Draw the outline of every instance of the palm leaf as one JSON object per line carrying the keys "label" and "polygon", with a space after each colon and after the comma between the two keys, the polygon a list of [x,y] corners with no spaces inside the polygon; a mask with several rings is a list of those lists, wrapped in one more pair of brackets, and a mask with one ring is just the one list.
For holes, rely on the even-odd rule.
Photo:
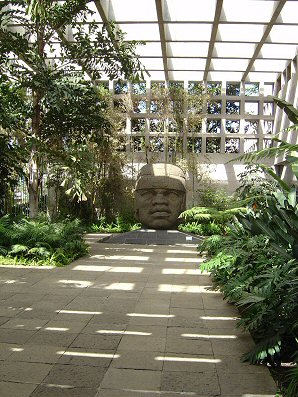
{"label": "palm leaf", "polygon": [[286,376],[287,380],[289,383],[287,387],[284,395],[286,397],[294,397],[298,396],[298,367],[294,367],[296,368],[291,368]]}
{"label": "palm leaf", "polygon": [[282,100],[277,97],[273,97],[274,102],[282,109],[284,110],[284,111],[287,115],[289,119],[293,124],[297,124],[298,122],[298,109],[296,109],[293,105],[288,102],[284,100]]}
{"label": "palm leaf", "polygon": [[290,190],[290,186],[286,183],[279,177],[277,175],[272,169],[264,164],[261,164],[259,165],[262,170],[267,173],[274,179],[278,182],[278,183],[285,191],[289,191]]}
{"label": "palm leaf", "polygon": [[278,156],[282,154],[286,154],[293,151],[293,152],[298,151],[298,145],[279,140],[278,138],[273,138],[274,141],[282,143],[282,145],[263,149],[256,152],[252,152],[246,153],[236,158],[232,159],[226,163],[228,163],[238,161],[244,161],[250,163],[266,158],[270,158]]}
{"label": "palm leaf", "polygon": [[259,219],[255,219],[254,222],[254,223],[261,232],[261,233],[266,235],[272,239],[273,240],[277,239],[275,234],[270,227],[266,225],[263,221]]}
{"label": "palm leaf", "polygon": [[268,358],[273,358],[275,354],[280,352],[281,346],[281,338],[279,334],[275,335],[275,336],[264,339],[257,344],[256,345],[251,351],[243,355],[241,360],[243,361],[247,361],[252,364],[254,364],[259,363]]}
{"label": "palm leaf", "polygon": [[6,248],[1,246],[0,247],[0,255],[6,256],[8,252]]}
{"label": "palm leaf", "polygon": [[9,250],[10,255],[11,253],[14,254],[22,254],[27,253],[29,248],[27,248],[29,247],[24,245],[18,244],[16,244],[12,246],[10,252]]}

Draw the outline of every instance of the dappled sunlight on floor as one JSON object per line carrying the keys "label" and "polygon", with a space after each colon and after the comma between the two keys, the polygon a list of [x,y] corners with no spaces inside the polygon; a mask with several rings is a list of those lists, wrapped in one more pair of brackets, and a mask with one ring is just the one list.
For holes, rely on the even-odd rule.
{"label": "dappled sunlight on floor", "polygon": [[0,396],[49,397],[71,396],[76,397],[150,397],[165,396],[274,397],[275,386],[265,367],[253,367],[240,362],[240,356],[249,349],[252,339],[237,328],[238,312],[233,306],[225,302],[219,292],[214,290],[208,273],[199,269],[203,260],[192,246],[145,246],[98,244],[93,242],[91,255],[77,260],[67,267],[50,269],[0,268]]}

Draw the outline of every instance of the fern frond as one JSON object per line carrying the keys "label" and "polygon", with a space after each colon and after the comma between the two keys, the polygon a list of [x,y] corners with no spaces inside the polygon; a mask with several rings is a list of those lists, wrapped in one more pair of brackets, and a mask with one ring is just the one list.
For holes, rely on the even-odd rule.
{"label": "fern frond", "polygon": [[6,256],[8,252],[8,250],[4,247],[0,246],[0,255]]}
{"label": "fern frond", "polygon": [[289,370],[287,375],[286,376],[287,380],[289,383],[287,387],[285,392],[284,397],[294,397],[298,396],[298,367],[294,367]]}
{"label": "fern frond", "polygon": [[9,250],[9,254],[23,254],[27,253],[29,249],[28,246],[19,244],[16,244],[12,246],[10,252]]}
{"label": "fern frond", "polygon": [[293,124],[297,124],[298,122],[298,109],[297,109],[290,103],[277,97],[273,97],[274,102],[282,109],[284,110],[284,111],[287,115],[289,119]]}
{"label": "fern frond", "polygon": [[[244,161],[250,163],[266,158],[270,158],[281,155],[281,154],[285,154],[285,155],[293,151],[298,151],[298,145],[296,144],[286,143],[288,142],[278,140],[278,141],[283,143],[282,145],[263,149],[256,152],[252,152],[246,153],[236,158],[229,161],[228,162],[228,163],[238,161]],[[277,139],[272,139],[275,140]]]}
{"label": "fern frond", "polygon": [[274,361],[274,356],[280,352],[281,348],[281,338],[278,334],[274,336],[264,339],[258,343],[256,345],[251,351],[243,355],[241,359],[244,362],[248,362],[252,364],[262,363],[265,360]]}

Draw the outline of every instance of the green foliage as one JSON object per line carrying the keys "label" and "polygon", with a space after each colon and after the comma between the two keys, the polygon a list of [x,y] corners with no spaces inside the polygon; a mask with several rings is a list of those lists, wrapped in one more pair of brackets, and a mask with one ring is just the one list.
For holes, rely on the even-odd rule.
{"label": "green foliage", "polygon": [[267,197],[267,204],[258,211],[256,210],[250,210],[245,214],[238,216],[238,218],[245,230],[252,235],[263,234],[267,235],[275,248],[286,257],[291,257],[292,255],[296,258],[298,258],[297,252],[298,230],[298,205],[296,201],[297,188],[293,187],[289,192],[276,191],[272,195]]}
{"label": "green foliage", "polygon": [[242,207],[232,208],[223,210],[219,210],[215,208],[201,207],[194,207],[181,213],[180,216],[186,223],[179,225],[179,230],[186,232],[202,235],[225,234],[229,231],[229,224],[235,219],[235,215],[246,212],[246,208]]}
{"label": "green foliage", "polygon": [[214,188],[211,186],[207,187],[206,187],[200,191],[199,190],[199,195],[200,201],[203,206],[210,207],[219,210],[224,210],[230,207],[231,203],[235,201],[234,197],[229,196],[224,189],[220,189]]}
{"label": "green foliage", "polygon": [[[22,148],[19,142],[20,139],[23,139],[26,128],[26,116],[28,112],[28,108],[24,100],[24,92],[16,85],[11,83],[0,77],[0,216],[4,211],[4,200],[6,192],[12,189],[17,183],[21,175],[24,175],[24,166],[27,154],[26,148]],[[18,139],[13,137],[17,135]]]}
{"label": "green foliage", "polygon": [[[211,271],[215,288],[221,290],[227,300],[236,304],[241,312],[241,318],[237,324],[252,333],[256,343],[255,347],[243,356],[243,360],[260,364],[269,364],[271,368],[277,368],[276,372],[284,397],[296,397],[298,389],[297,363],[298,358],[298,219],[297,188],[289,186],[265,165],[253,163],[261,158],[284,154],[296,176],[298,175],[298,167],[297,146],[274,138],[280,146],[243,155],[241,160],[249,161],[246,170],[242,175],[240,193],[242,198],[250,199],[253,204],[246,212],[235,214],[237,221],[230,224],[230,233],[226,236],[213,236],[205,240],[198,249],[207,253],[207,259],[201,268]],[[289,118],[295,125],[289,129],[297,132],[298,110],[286,102],[275,98],[277,105],[284,109]],[[261,170],[267,172],[279,185],[261,180],[258,175]],[[282,363],[286,363],[288,367],[282,367]]]}
{"label": "green foliage", "polygon": [[274,191],[279,187],[277,181],[265,179],[263,170],[259,164],[247,164],[244,171],[237,175],[239,179],[239,187],[235,190],[240,199],[251,198],[251,202],[255,202],[256,195],[258,198],[258,205],[260,205],[260,199],[263,195],[262,202],[266,201],[266,196]]}
{"label": "green foliage", "polygon": [[92,224],[90,228],[92,232],[107,233],[121,233],[135,230],[140,229],[141,225],[132,221],[127,220],[120,215],[116,218],[116,220],[112,222],[108,222],[106,218],[105,217],[101,217],[98,223]]}
{"label": "green foliage", "polygon": [[[298,350],[298,281],[298,260],[291,255],[291,249],[278,249],[278,244],[271,241],[271,235],[258,233],[253,235],[240,224],[235,226],[227,236],[212,236],[204,240],[199,247],[199,251],[207,253],[207,259],[200,269],[210,271],[213,279],[215,289],[221,290],[224,296],[228,301],[236,304],[239,308],[241,315],[238,325],[251,332],[255,340],[256,344],[252,350],[243,356],[243,360],[248,361],[253,364],[258,363],[268,364],[272,367],[280,368],[282,362],[290,363],[295,360],[295,354]],[[288,397],[296,397],[297,378],[289,371],[289,381],[285,383]]]}
{"label": "green foliage", "polygon": [[[94,82],[99,80],[103,72],[110,79],[126,78],[131,80],[143,78],[142,66],[136,51],[137,42],[125,40],[125,34],[112,23],[101,25],[90,21],[92,14],[88,7],[88,0],[73,0],[64,2],[28,0],[16,2],[16,7],[10,7],[10,1],[2,2],[0,8],[0,69],[2,86],[0,90],[1,103],[0,108],[0,128],[9,129],[12,137],[28,150],[27,156],[24,160],[28,166],[22,168],[27,178],[30,206],[30,216],[35,217],[38,211],[38,194],[45,165],[64,167],[64,175],[75,182],[67,190],[76,199],[82,200],[88,198],[88,181],[83,180],[79,161],[73,161],[77,167],[71,167],[72,160],[78,158],[75,153],[80,145],[86,146],[96,143],[103,151],[108,137],[112,136],[115,130],[119,130],[119,119],[117,110],[112,111],[112,100],[101,86],[95,86]],[[57,49],[59,53],[59,60],[46,61]],[[68,42],[66,29],[72,28],[73,40]],[[5,85],[15,80],[14,89],[7,89]],[[100,176],[109,177],[105,169]],[[23,133],[22,139],[18,140],[20,129]],[[16,25],[22,25],[21,29],[10,28]],[[89,22],[87,30],[85,22]],[[86,75],[91,79],[86,81]]]}
{"label": "green foliage", "polygon": [[[298,311],[298,285],[297,281],[298,271],[298,263],[296,259],[285,260],[273,249],[267,236],[263,235],[250,236],[243,234],[241,236],[233,235],[222,237],[213,236],[205,240],[200,247],[200,250],[207,251],[208,255],[213,255],[202,265],[202,270],[210,270],[216,287],[223,292],[225,298],[238,305],[242,315],[239,325],[253,333],[257,343],[256,348],[244,357],[251,362],[268,362],[272,365],[280,365],[281,358],[279,354],[278,346],[282,346],[286,338],[297,337],[298,329],[297,315]],[[289,360],[295,352],[291,350]]]}
{"label": "green foliage", "polygon": [[6,216],[0,219],[0,234],[1,242],[3,246],[0,252],[2,256],[0,262],[5,264],[13,261],[17,264],[19,263],[42,266],[43,265],[51,265],[60,266],[68,264],[76,258],[87,253],[87,246],[83,239],[83,228],[78,220],[67,221],[52,223],[48,221],[45,217],[41,217],[35,220],[31,220],[24,218],[20,220],[13,220]]}
{"label": "green foliage", "polygon": [[186,233],[191,233],[203,236],[207,236],[219,234],[224,234],[228,231],[228,227],[219,223],[219,224],[212,222],[205,223],[193,222],[188,222],[178,226],[178,230],[182,231]]}

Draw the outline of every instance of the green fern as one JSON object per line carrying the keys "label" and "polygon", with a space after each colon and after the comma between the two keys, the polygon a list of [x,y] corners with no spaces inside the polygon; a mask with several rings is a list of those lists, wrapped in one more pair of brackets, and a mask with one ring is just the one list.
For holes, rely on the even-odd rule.
{"label": "green fern", "polygon": [[242,356],[242,362],[248,362],[252,364],[259,364],[265,362],[269,362],[274,363],[276,355],[280,353],[281,347],[281,339],[280,335],[274,335],[276,336],[266,338],[257,343],[251,351],[247,353]]}
{"label": "green fern", "polygon": [[0,246],[0,255],[5,256],[8,254],[8,250],[4,247]]}
{"label": "green fern", "polygon": [[297,397],[298,395],[298,365],[297,367],[289,369],[289,370],[286,376],[286,380],[289,382],[286,388],[285,392],[284,397]]}
{"label": "green fern", "polygon": [[9,252],[10,256],[11,254],[16,255],[24,255],[28,253],[29,249],[29,247],[25,245],[19,244],[13,244]]}

